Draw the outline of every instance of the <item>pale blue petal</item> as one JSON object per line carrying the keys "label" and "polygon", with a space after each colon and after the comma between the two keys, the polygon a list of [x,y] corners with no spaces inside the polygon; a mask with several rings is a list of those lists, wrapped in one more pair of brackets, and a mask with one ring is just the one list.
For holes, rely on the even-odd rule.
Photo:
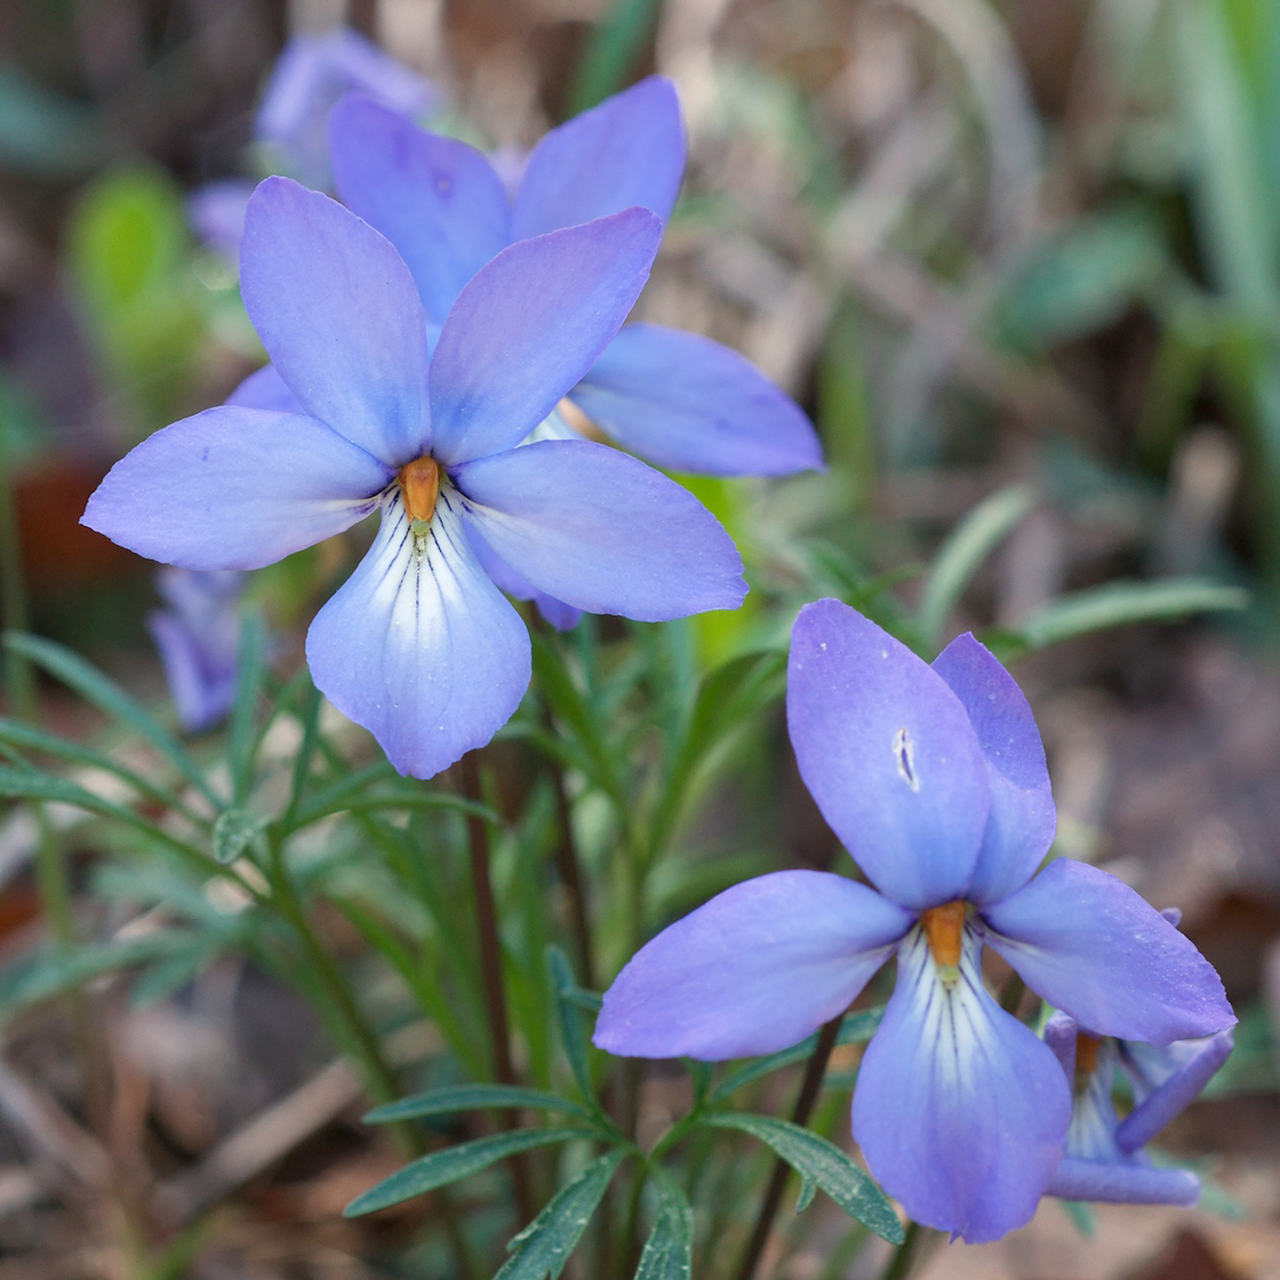
{"label": "pale blue petal", "polygon": [[228,405],[301,414],[306,412],[292,391],[281,378],[273,365],[268,364],[250,374],[233,390],[224,403]]}
{"label": "pale blue petal", "polygon": [[379,494],[393,477],[386,467],[314,418],[223,405],[155,432],[116,464],[90,499],[81,522],[144,557],[193,569],[250,569],[264,566],[348,528],[376,508]]}
{"label": "pale blue petal", "polygon": [[1070,1088],[1054,1056],[1028,1028],[1000,1009],[981,984],[978,944],[967,930],[958,981],[943,982],[919,927],[900,946],[898,979],[883,1020],[863,1058],[854,1099],[852,1129],[873,1175],[913,1220],[977,1243],[995,1239],[1029,1221],[1062,1156],[1071,1109]]}
{"label": "pale blue petal", "polygon": [[986,769],[969,717],[953,692],[930,667],[882,629],[839,601],[823,600],[803,607],[793,628],[788,673],[787,709],[790,734],[802,777],[829,824],[875,886],[890,899],[912,908],[924,908],[966,896],[988,816]]}
{"label": "pale blue petal", "polygon": [[331,199],[282,178],[269,178],[259,186],[249,205],[241,261],[241,292],[247,311],[278,372],[309,413],[390,466],[397,467],[423,454],[431,440],[427,401],[427,349],[422,310],[411,275],[391,244],[370,226]]}
{"label": "pale blue petal", "polygon": [[264,94],[256,122],[256,136],[276,146],[291,175],[315,187],[328,187],[329,178],[326,122],[331,108],[348,90],[361,90],[389,107],[412,115],[428,111],[437,105],[440,96],[434,86],[349,28],[338,28],[322,34],[304,33],[293,37],[281,53]]}
{"label": "pale blue petal", "polygon": [[349,580],[320,611],[308,632],[306,650],[315,684],[342,713],[371,731],[393,765],[402,773],[426,779],[442,771],[471,749],[485,745],[517,709],[530,680],[530,644],[523,622],[474,559],[464,532],[456,493],[444,486],[429,528],[411,524],[395,488],[386,496],[378,537]]}
{"label": "pale blue petal", "polygon": [[781,475],[808,469],[824,469],[822,449],[811,422],[795,402],[734,350],[701,336],[649,324],[626,325],[569,397],[605,433],[646,460],[674,470],[726,476]]}
{"label": "pale blue petal", "polygon": [[785,870],[737,884],[663,931],[632,958],[606,993],[594,1036],[596,1045],[616,1055],[657,1058],[684,1056],[711,1060],[769,1053],[795,1043],[843,1011],[890,955],[894,944],[911,927],[913,917],[865,886],[834,874]]}
{"label": "pale blue petal", "polygon": [[412,272],[428,319],[440,326],[467,281],[510,242],[510,214],[506,188],[485,155],[462,142],[425,132],[404,117],[363,97],[351,96],[340,103],[331,116],[330,127],[335,184],[340,197],[349,208],[390,240]]}
{"label": "pale blue petal", "polygon": [[513,238],[523,239],[606,216],[634,206],[649,209],[665,222],[676,200],[684,170],[686,145],[678,98],[673,83],[655,75],[576,116],[544,136],[531,153],[514,202]]}
{"label": "pale blue petal", "polygon": [[1199,1179],[1187,1169],[1159,1168],[1137,1160],[1114,1162],[1065,1157],[1046,1189],[1045,1194],[1070,1200],[1121,1203],[1193,1206],[1198,1203],[1201,1191]]}
{"label": "pale blue petal", "polygon": [[431,404],[436,456],[449,466],[509,449],[525,438],[589,369],[622,323],[645,283],[662,231],[658,220],[645,210],[631,209],[615,216],[513,244],[477,273],[462,291],[447,318],[431,358]]}
{"label": "pale blue petal", "polygon": [[932,664],[963,705],[974,728],[986,767],[991,799],[987,828],[968,896],[977,903],[1003,899],[1026,883],[1037,869],[1055,838],[1056,814],[1043,746],[1030,706],[1015,681],[993,655],[969,633],[954,639]]}
{"label": "pale blue petal", "polygon": [[254,184],[246,180],[233,179],[206,183],[192,192],[187,201],[187,216],[196,234],[206,245],[220,254],[234,267],[238,267],[240,245],[243,234],[246,211]]}
{"label": "pale blue petal", "polygon": [[1225,1030],[1205,1039],[1178,1041],[1162,1050],[1146,1045],[1123,1042],[1120,1047],[1120,1063],[1133,1079],[1137,1106],[1121,1123],[1117,1131],[1117,1144],[1122,1151],[1134,1152],[1144,1145],[1195,1100],[1232,1051],[1234,1038],[1232,1030]]}
{"label": "pale blue petal", "polygon": [[1099,869],[1064,858],[1056,860],[1011,898],[982,910],[988,929],[988,942],[1017,970],[1031,989],[1093,1033],[1161,1045],[1222,1030],[1236,1022],[1217,974],[1192,943],[1127,885]]}
{"label": "pale blue petal", "polygon": [[474,522],[466,522],[466,531],[473,551],[484,570],[500,589],[516,599],[534,602],[543,618],[557,631],[567,631],[577,626],[584,612],[539,591],[498,556],[485,541]]}
{"label": "pale blue petal", "polygon": [[713,516],[688,491],[638,461],[608,447],[587,442],[543,441],[466,464],[453,471],[455,481],[466,499],[466,513],[492,550],[533,587],[577,608],[596,613],[614,613],[644,621],[668,620],[707,610],[738,607],[746,593],[741,560],[731,540]]}

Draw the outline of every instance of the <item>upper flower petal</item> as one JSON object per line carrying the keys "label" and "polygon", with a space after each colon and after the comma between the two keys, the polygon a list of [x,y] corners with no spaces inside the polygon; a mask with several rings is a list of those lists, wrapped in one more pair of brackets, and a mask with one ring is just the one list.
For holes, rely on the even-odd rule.
{"label": "upper flower petal", "polygon": [[712,609],[737,608],[746,593],[739,554],[720,524],[688,491],[642,463],[608,447],[583,441],[542,441],[462,465],[452,474],[466,500],[466,512],[492,550],[536,588],[577,608],[598,613],[616,613],[643,621],[666,620]]}
{"label": "upper flower petal", "polygon": [[1115,1137],[1121,1151],[1134,1152],[1147,1143],[1195,1099],[1231,1053],[1234,1042],[1233,1033],[1229,1028],[1205,1039],[1178,1041],[1164,1049],[1156,1049],[1146,1044],[1122,1043],[1120,1047],[1121,1063],[1133,1079],[1136,1106],[1120,1124]]}
{"label": "upper flower petal", "polygon": [[1043,745],[1030,706],[1015,681],[993,655],[969,633],[953,640],[931,665],[962,702],[976,734],[986,767],[991,801],[986,832],[969,894],[978,903],[1004,898],[1030,880],[1054,840],[1056,815]]}
{"label": "upper flower petal", "polygon": [[578,115],[545,135],[532,151],[513,205],[513,235],[519,240],[612,214],[633,206],[649,209],[665,222],[675,204],[685,165],[686,145],[678,98],[672,82],[654,75]]}
{"label": "upper flower petal", "polygon": [[389,465],[398,466],[422,454],[430,440],[427,394],[427,346],[421,305],[410,273],[390,243],[370,226],[331,199],[283,178],[269,178],[260,185],[249,204],[241,260],[241,288],[245,307],[278,372],[308,412]]}
{"label": "upper flower petal", "polygon": [[1072,1107],[1069,1086],[1053,1054],[1027,1027],[1001,1010],[982,986],[978,962],[980,947],[967,929],[958,981],[943,982],[920,929],[911,932],[900,948],[898,979],[884,1017],[863,1058],[853,1104],[853,1131],[873,1175],[915,1220],[975,1243],[992,1240],[1028,1222],[1061,1157]]}
{"label": "upper flower petal", "polygon": [[466,282],[510,242],[510,214],[506,188],[487,158],[468,144],[421,130],[408,119],[362,96],[344,98],[329,117],[335,188],[347,206],[392,242],[412,272],[428,318],[439,326]]}
{"label": "upper flower petal", "polygon": [[393,477],[388,468],[311,417],[223,405],[168,426],[144,440],[114,466],[90,499],[81,522],[142,556],[192,569],[250,569],[264,566],[347,528],[376,508],[379,493]]}
{"label": "upper flower petal", "polygon": [[442,771],[469,750],[486,744],[518,707],[531,677],[529,637],[518,615],[477,564],[463,531],[456,493],[442,487],[430,526],[411,524],[396,489],[384,500],[382,524],[375,542],[347,582],[318,613],[307,635],[306,653],[316,685],[342,713],[371,731],[399,772],[425,778]]}
{"label": "upper flower petal", "polygon": [[893,637],[849,607],[829,598],[803,607],[793,629],[788,671],[788,724],[801,775],[829,824],[873,883],[889,898],[909,907],[923,908],[965,896],[977,860],[988,811],[987,771],[967,712],[939,675]]}
{"label": "upper flower petal", "polygon": [[1175,1040],[1208,1035],[1236,1022],[1217,974],[1192,943],[1129,887],[1102,870],[1064,858],[1054,861],[1017,894],[981,912],[989,928],[986,940],[1015,968],[1033,990],[1095,1034],[1166,1045]]}
{"label": "upper flower petal", "polygon": [[660,240],[662,226],[650,212],[635,207],[613,216],[513,244],[480,270],[463,289],[445,322],[432,358],[431,408],[436,440],[435,455],[449,465],[510,449],[546,418],[561,398],[589,369],[624,320],[643,287]]}
{"label": "upper flower petal", "polygon": [[720,1059],[768,1053],[787,1047],[843,1011],[890,954],[893,945],[912,925],[912,916],[863,885],[829,873],[786,870],[737,884],[660,933],[634,956],[607,991],[593,1039],[599,1047],[622,1056]]}
{"label": "upper flower petal", "polygon": [[325,187],[329,178],[326,126],[329,109],[347,90],[360,89],[393,108],[410,114],[432,110],[440,98],[435,87],[353,30],[340,27],[322,34],[302,33],[291,38],[277,62],[263,96],[256,120],[256,136],[278,146],[291,173],[312,186]]}
{"label": "upper flower petal", "polygon": [[649,461],[671,469],[719,475],[779,475],[824,466],[821,446],[812,425],[797,404],[738,353],[705,337],[655,325],[625,325],[569,397],[610,436]]}

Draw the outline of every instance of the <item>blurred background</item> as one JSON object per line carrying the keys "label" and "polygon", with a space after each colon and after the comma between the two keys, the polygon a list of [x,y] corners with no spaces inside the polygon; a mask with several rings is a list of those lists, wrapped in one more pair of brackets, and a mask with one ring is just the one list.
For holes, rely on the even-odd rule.
{"label": "blurred background", "polygon": [[[86,497],[115,459],[155,428],[218,402],[264,358],[238,304],[234,258],[192,229],[188,200],[208,183],[272,171],[253,124],[262,88],[288,36],[347,23],[439,89],[435,125],[493,151],[518,154],[552,125],[653,70],[677,81],[691,138],[688,178],[639,314],[733,344],[798,398],[818,423],[833,469],[781,483],[698,481],[696,487],[741,541],[762,599],[914,600],[922,566],[959,519],[992,494],[1013,494],[1015,529],[938,627],[1015,630],[1061,594],[1107,582],[1198,575],[1249,589],[1251,607],[1224,620],[1126,626],[1033,654],[1016,667],[1046,736],[1066,852],[1104,862],[1158,906],[1180,905],[1186,929],[1220,969],[1242,1019],[1236,1054],[1205,1100],[1168,1137],[1213,1179],[1202,1210],[1101,1210],[1089,1239],[1055,1205],[999,1246],[942,1251],[931,1278],[1280,1277],[1280,1107],[1274,1022],[1280,1010],[1280,7],[1274,0],[174,0],[1,0],[0,5],[0,406],[5,488],[20,538],[26,592],[7,574],[5,623],[70,643],[148,698],[164,692],[143,620],[156,603],[150,567],[76,524]],[[317,1031],[302,1008],[250,971],[213,967],[178,1000],[113,1001],[107,1134],[205,1214],[178,1254],[141,1270],[86,1171],[102,1153],[76,1120],[91,1090],[66,1078],[64,1031],[31,1011],[0,1025],[0,1278],[187,1276],[208,1280],[434,1275],[429,1260],[390,1262],[415,1226],[412,1216],[343,1224],[340,1206],[395,1162],[360,1129],[358,1092],[345,1074],[315,1075]],[[303,626],[341,564],[321,548],[272,569],[251,589],[268,608],[284,668],[297,663]],[[16,955],[37,926],[28,829],[0,826],[0,947]],[[791,781],[779,845],[800,865],[830,839]],[[44,720],[67,734],[93,727],[81,703],[51,686],[39,690]],[[781,1273],[798,1280],[827,1274],[823,1220]],[[257,1120],[267,1125],[221,1182],[205,1157]],[[710,626],[704,644],[731,653],[761,615]]]}

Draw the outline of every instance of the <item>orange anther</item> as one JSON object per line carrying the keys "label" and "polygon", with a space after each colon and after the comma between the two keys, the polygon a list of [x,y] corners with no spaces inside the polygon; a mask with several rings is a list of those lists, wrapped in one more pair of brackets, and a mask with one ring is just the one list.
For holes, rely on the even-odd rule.
{"label": "orange anther", "polygon": [[957,900],[926,910],[922,916],[922,925],[934,959],[940,968],[949,969],[958,968],[962,953],[963,928],[967,913],[967,903],[963,900]]}
{"label": "orange anther", "polygon": [[429,522],[433,516],[440,488],[440,466],[432,457],[425,455],[401,467],[397,477],[400,485],[406,510],[414,521]]}
{"label": "orange anther", "polygon": [[1096,1071],[1101,1039],[1085,1032],[1078,1032],[1076,1044],[1076,1069],[1078,1073],[1090,1075]]}

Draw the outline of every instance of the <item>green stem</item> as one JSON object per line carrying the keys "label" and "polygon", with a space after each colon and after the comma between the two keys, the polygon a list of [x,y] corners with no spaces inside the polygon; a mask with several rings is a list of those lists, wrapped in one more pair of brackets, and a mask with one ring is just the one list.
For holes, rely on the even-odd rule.
{"label": "green stem", "polygon": [[915,1260],[915,1255],[924,1236],[924,1229],[916,1221],[911,1221],[907,1225],[902,1245],[897,1248],[891,1256],[880,1280],[905,1280]]}
{"label": "green stem", "polygon": [[[481,971],[486,997],[494,1077],[500,1084],[518,1085],[511,1052],[510,1030],[497,911],[490,873],[491,858],[487,822],[477,813],[469,813],[466,817],[473,891],[479,941]],[[528,1164],[520,1153],[511,1162],[517,1209],[523,1222],[532,1221],[535,1211]],[[482,803],[477,753],[473,751],[462,757],[461,768],[464,795],[478,805]],[[501,1123],[508,1131],[519,1126],[519,1112],[504,1112]]]}
{"label": "green stem", "polygon": [[[739,1280],[752,1280],[768,1240],[781,1200],[791,1167],[780,1158],[776,1161],[759,1213],[755,1227],[738,1272]],[[792,1122],[802,1126],[807,1122],[819,1095],[823,1078],[843,1020],[842,1013],[823,1026],[817,1043],[809,1059],[803,1081],[793,1109]]]}

